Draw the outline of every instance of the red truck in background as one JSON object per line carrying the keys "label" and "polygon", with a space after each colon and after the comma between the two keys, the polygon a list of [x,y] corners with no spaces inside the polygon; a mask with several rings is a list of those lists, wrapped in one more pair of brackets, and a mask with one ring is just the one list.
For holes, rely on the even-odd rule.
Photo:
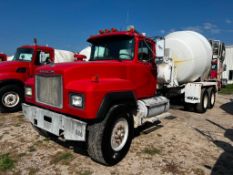
{"label": "red truck in background", "polygon": [[87,62],[76,62],[42,66],[36,70],[36,76],[27,80],[25,84],[25,103],[23,103],[23,112],[27,119],[36,127],[42,130],[53,134],[65,140],[82,141],[87,142],[87,150],[90,157],[96,161],[106,165],[113,165],[119,162],[128,152],[134,134],[134,128],[138,127],[147,122],[154,122],[171,114],[168,113],[169,105],[169,100],[165,97],[158,95],[156,90],[157,84],[157,70],[155,62],[155,41],[135,31],[133,27],[126,31],[118,31],[115,29],[100,31],[98,35],[92,36],[87,40],[92,44],[90,60]]}
{"label": "red truck in background", "polygon": [[7,55],[3,53],[0,53],[0,62],[5,61],[7,61]]}
{"label": "red truck in background", "polygon": [[225,44],[222,42],[218,40],[210,40],[211,45],[213,50],[213,55],[211,63],[211,68],[209,76],[209,80],[217,82],[218,86],[218,90],[220,90],[222,87],[222,74],[226,69],[226,65],[223,64],[223,63],[225,59]]}
{"label": "red truck in background", "polygon": [[[33,77],[35,73],[35,69],[44,64],[52,62],[74,61],[74,53],[67,51],[56,50],[53,48],[45,46],[33,45],[26,45],[18,48],[16,52],[12,61],[6,61],[0,63],[0,71],[1,69],[0,76],[0,112],[15,112],[21,110],[21,104],[24,99],[24,81],[28,79],[29,77]],[[58,55],[57,61],[55,55]]]}

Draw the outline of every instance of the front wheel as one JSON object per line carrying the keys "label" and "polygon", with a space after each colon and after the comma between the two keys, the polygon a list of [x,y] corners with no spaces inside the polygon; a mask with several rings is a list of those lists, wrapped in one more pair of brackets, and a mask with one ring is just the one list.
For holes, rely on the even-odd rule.
{"label": "front wheel", "polygon": [[88,152],[91,158],[95,160],[100,163],[107,165],[114,165],[116,164],[124,158],[128,151],[130,147],[132,141],[133,135],[133,121],[131,116],[127,113],[115,113],[115,112],[101,122],[92,125],[88,127],[89,132],[88,141]]}
{"label": "front wheel", "polygon": [[13,85],[6,85],[8,86],[3,86],[0,90],[0,111],[3,112],[16,112],[21,110],[21,105],[23,98],[23,90],[19,86]]}

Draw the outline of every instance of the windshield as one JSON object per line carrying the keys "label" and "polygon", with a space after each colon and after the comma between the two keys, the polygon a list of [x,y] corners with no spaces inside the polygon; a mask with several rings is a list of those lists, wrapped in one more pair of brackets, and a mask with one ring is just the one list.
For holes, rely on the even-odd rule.
{"label": "windshield", "polygon": [[218,65],[214,64],[211,66],[211,70],[217,70],[217,66]]}
{"label": "windshield", "polygon": [[100,40],[98,40],[92,41],[92,45],[91,54],[90,60],[94,61],[95,60],[115,60],[113,59],[120,60],[129,60],[133,59],[134,55],[134,41],[133,37],[129,37],[123,36],[125,37],[121,37],[117,36],[119,37],[113,37],[103,38]]}
{"label": "windshield", "polygon": [[22,61],[28,61],[28,62],[32,61],[33,51],[33,49],[27,48],[18,48],[14,56],[13,60]]}

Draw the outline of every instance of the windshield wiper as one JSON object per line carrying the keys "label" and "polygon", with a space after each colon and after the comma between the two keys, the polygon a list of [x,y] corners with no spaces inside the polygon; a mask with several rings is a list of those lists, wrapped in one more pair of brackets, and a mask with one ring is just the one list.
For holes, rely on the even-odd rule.
{"label": "windshield wiper", "polygon": [[117,60],[121,62],[122,60],[121,59],[117,57],[118,58],[108,57],[94,57],[96,58],[91,58],[90,61],[98,61],[111,60]]}

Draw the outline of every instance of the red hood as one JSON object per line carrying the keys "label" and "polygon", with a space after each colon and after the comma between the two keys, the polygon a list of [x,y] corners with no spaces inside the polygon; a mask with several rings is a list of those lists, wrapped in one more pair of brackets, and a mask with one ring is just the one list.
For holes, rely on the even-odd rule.
{"label": "red hood", "polygon": [[89,79],[91,80],[94,76],[98,76],[100,79],[105,78],[119,78],[124,79],[126,75],[127,77],[126,69],[127,65],[129,65],[127,61],[122,61],[122,62],[115,60],[111,61],[98,61],[82,62],[64,63],[58,64],[54,64],[43,66],[37,69],[36,74],[61,74],[65,77],[63,78],[70,77],[67,79],[74,80]]}

